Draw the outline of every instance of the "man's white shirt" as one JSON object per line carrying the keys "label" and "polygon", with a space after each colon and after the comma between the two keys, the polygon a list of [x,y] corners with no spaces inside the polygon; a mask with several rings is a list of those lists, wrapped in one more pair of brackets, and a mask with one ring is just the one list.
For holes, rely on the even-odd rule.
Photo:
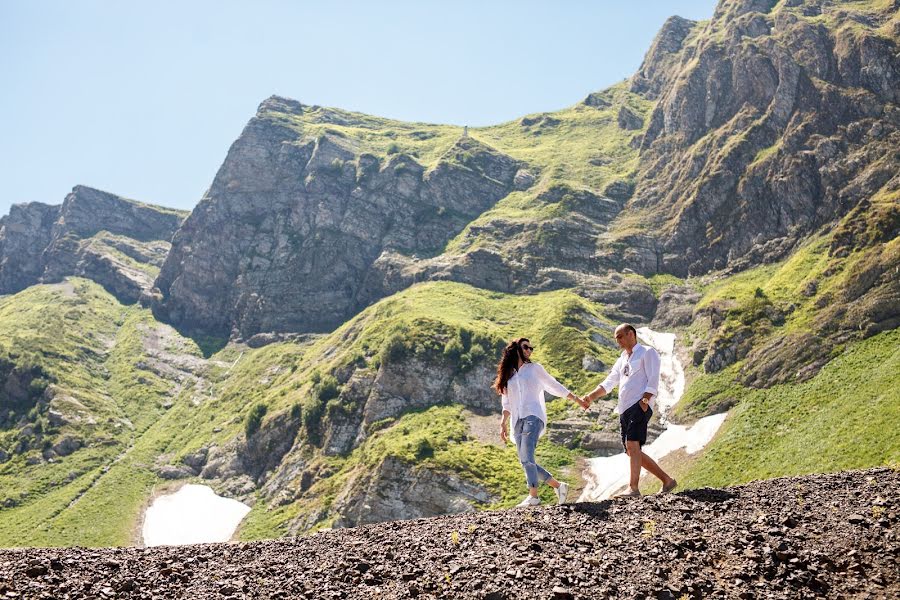
{"label": "man's white shirt", "polygon": [[636,344],[630,357],[624,349],[614,365],[610,373],[601,385],[608,394],[618,385],[618,404],[614,412],[621,414],[639,401],[647,391],[653,395],[649,404],[654,405],[658,390],[660,371],[660,356],[654,348]]}
{"label": "man's white shirt", "polygon": [[[502,410],[511,412],[510,432],[515,442],[515,425],[518,420],[533,415],[538,417],[546,426],[547,420],[546,408],[543,391],[558,397],[567,397],[570,392],[546,371],[543,366],[537,363],[526,363],[508,380],[506,393],[501,395]],[[546,429],[541,430],[541,436]]]}

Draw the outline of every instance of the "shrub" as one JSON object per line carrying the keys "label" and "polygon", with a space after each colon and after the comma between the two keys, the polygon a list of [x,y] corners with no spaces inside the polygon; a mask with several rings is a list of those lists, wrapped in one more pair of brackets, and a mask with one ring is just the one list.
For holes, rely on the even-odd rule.
{"label": "shrub", "polygon": [[458,337],[456,338],[452,338],[447,344],[444,349],[444,355],[449,358],[457,362],[461,356],[465,353],[465,348]]}
{"label": "shrub", "polygon": [[248,439],[257,432],[261,424],[262,419],[267,412],[267,408],[266,405],[260,403],[253,406],[247,416],[245,423],[245,432]]}
{"label": "shrub", "polygon": [[420,438],[415,446],[415,455],[417,460],[422,460],[433,457],[435,451],[430,441],[426,438]]}
{"label": "shrub", "polygon": [[341,174],[344,164],[343,160],[336,158],[332,160],[327,169],[331,174],[337,175]]}
{"label": "shrub", "polygon": [[331,375],[325,375],[316,387],[316,397],[322,402],[328,402],[328,401],[338,397],[340,393],[340,386],[336,378]]}
{"label": "shrub", "polygon": [[48,380],[42,377],[38,377],[31,380],[29,384],[29,394],[30,398],[35,399],[40,398],[43,394],[49,384]]}
{"label": "shrub", "polygon": [[400,332],[396,332],[385,340],[379,355],[380,363],[385,363],[398,362],[404,358],[407,353],[407,349],[405,345],[403,336]]}
{"label": "shrub", "polygon": [[303,410],[303,426],[306,431],[308,440],[315,446],[321,445],[321,422],[326,410],[326,403],[317,398]]}

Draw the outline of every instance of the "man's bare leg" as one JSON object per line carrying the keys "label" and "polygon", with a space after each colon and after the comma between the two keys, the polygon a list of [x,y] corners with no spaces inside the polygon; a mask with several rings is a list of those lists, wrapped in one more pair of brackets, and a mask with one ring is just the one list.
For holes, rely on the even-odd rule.
{"label": "man's bare leg", "polygon": [[640,448],[640,442],[628,440],[625,443],[626,452],[629,457],[630,471],[630,478],[629,485],[632,490],[639,491],[639,482],[643,453]]}
{"label": "man's bare leg", "polygon": [[663,485],[668,485],[674,480],[666,473],[659,466],[651,457],[642,451],[641,452],[641,466],[646,469],[663,482]]}

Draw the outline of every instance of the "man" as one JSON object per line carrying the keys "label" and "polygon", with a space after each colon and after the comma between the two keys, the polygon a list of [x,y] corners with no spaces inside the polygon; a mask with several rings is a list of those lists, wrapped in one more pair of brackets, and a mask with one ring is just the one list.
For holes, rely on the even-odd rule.
{"label": "man", "polygon": [[626,497],[640,497],[639,482],[641,466],[663,481],[662,493],[668,493],[676,487],[677,482],[662,470],[654,460],[642,451],[641,447],[646,443],[647,425],[653,412],[651,407],[658,392],[660,369],[660,358],[655,349],[638,344],[635,327],[624,322],[615,329],[615,340],[623,351],[604,382],[583,398],[582,406],[587,409],[593,401],[608,394],[614,387],[619,386],[617,412],[620,416],[621,436],[622,442],[630,461],[630,473],[629,492],[618,495]]}

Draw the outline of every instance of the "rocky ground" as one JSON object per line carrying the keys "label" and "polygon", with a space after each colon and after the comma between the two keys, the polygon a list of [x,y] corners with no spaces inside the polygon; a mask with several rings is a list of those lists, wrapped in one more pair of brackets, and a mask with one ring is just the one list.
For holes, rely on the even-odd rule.
{"label": "rocky ground", "polygon": [[461,515],[321,532],[309,537],[261,542],[149,548],[0,549],[0,598],[493,598],[895,598],[900,596],[900,542],[897,535],[900,471],[884,469],[778,479],[722,490],[704,489],[663,496]]}

